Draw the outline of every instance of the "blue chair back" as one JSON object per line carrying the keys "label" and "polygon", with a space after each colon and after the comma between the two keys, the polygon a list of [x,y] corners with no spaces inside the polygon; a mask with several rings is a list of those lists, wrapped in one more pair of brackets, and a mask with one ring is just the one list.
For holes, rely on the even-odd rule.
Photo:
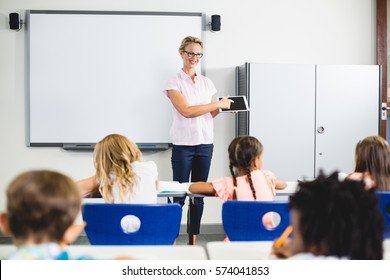
{"label": "blue chair back", "polygon": [[[226,201],[222,207],[222,220],[224,229],[230,241],[269,241],[279,237],[290,223],[289,210],[287,201]],[[280,214],[280,223],[274,228],[270,229],[265,226],[262,221],[262,217],[269,212],[274,212]]]}
{"label": "blue chair back", "polygon": [[85,231],[91,245],[172,245],[179,234],[182,212],[180,205],[175,203],[169,204],[123,204],[87,203],[82,206],[82,213],[83,219],[86,223]]}
{"label": "blue chair back", "polygon": [[390,238],[390,192],[377,192],[377,193],[379,200],[379,206],[384,218],[385,222],[385,230],[384,237],[386,238]]}

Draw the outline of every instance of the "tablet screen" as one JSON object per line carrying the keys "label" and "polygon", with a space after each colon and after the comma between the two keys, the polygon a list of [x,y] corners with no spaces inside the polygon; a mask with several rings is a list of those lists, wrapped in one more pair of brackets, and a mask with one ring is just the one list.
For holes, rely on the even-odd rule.
{"label": "tablet screen", "polygon": [[[247,101],[246,96],[229,96],[227,97],[233,101],[233,103],[231,103],[230,109],[220,109],[220,112],[230,112],[245,111],[249,111],[249,109]],[[222,99],[222,97],[218,97],[218,100]]]}

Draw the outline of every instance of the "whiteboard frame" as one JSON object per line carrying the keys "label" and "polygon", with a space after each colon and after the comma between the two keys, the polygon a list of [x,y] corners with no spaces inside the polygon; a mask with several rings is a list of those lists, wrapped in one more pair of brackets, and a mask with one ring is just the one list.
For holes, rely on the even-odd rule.
{"label": "whiteboard frame", "polygon": [[[26,132],[26,145],[32,147],[61,147],[65,149],[74,150],[72,149],[81,150],[92,150],[96,142],[97,142],[107,134],[114,133],[118,133],[123,134],[138,144],[141,149],[151,150],[155,150],[168,149],[171,145],[169,137],[169,131],[171,123],[171,118],[168,126],[166,117],[162,118],[165,122],[164,135],[166,130],[166,136],[162,137],[158,137],[154,140],[150,140],[145,141],[142,139],[134,139],[130,136],[125,133],[114,131],[110,131],[101,135],[100,135],[91,141],[91,139],[79,141],[81,140],[72,141],[71,137],[68,137],[69,134],[66,134],[66,137],[61,136],[66,139],[58,141],[58,138],[54,141],[50,139],[45,139],[45,136],[41,137],[42,136],[37,137],[36,129],[37,124],[35,118],[37,119],[36,114],[38,106],[43,106],[45,109],[52,110],[51,113],[47,114],[46,116],[40,115],[40,121],[45,123],[46,127],[43,127],[43,134],[47,133],[51,126],[55,131],[55,127],[57,127],[56,123],[51,123],[51,125],[47,125],[45,122],[54,122],[50,116],[53,116],[53,119],[55,119],[55,114],[59,111],[54,109],[50,109],[51,105],[49,101],[48,105],[44,104],[43,103],[48,101],[39,96],[34,96],[34,91],[37,83],[36,81],[34,85],[34,78],[30,77],[35,73],[32,72],[38,68],[34,64],[34,60],[32,64],[32,56],[39,56],[35,53],[30,53],[37,50],[32,50],[31,45],[32,38],[30,33],[31,31],[30,27],[31,17],[40,16],[40,15],[49,16],[55,15],[64,16],[70,15],[71,16],[77,15],[96,16],[127,16],[134,17],[139,16],[143,17],[146,16],[150,16],[156,18],[160,16],[175,17],[193,17],[195,22],[200,20],[199,30],[198,27],[192,26],[193,30],[198,30],[195,32],[199,32],[200,36],[196,34],[202,41],[204,41],[205,23],[205,15],[202,13],[169,12],[162,12],[118,11],[72,11],[38,10],[28,10],[26,14],[27,14],[26,30],[26,41],[27,45],[26,52],[26,75],[27,79],[26,88]],[[161,95],[157,97],[160,99],[161,96],[166,99],[157,101],[162,105],[166,108],[162,110],[153,116],[161,119],[161,112],[166,115],[171,115],[171,105],[168,99],[163,96],[162,90],[162,86],[158,94]],[[63,104],[61,109],[65,108],[69,108],[69,110],[72,110],[72,102],[68,100],[62,100]],[[205,55],[199,66],[201,74],[205,75]],[[177,60],[175,64],[178,60],[181,68],[181,60],[178,55],[177,50],[180,44],[180,40],[184,37],[183,35],[177,43],[175,40],[176,48],[174,50],[177,55]],[[140,122],[140,118],[136,119],[127,121],[131,124],[136,124],[133,122]],[[142,129],[148,129],[152,130],[154,126],[152,128],[150,124],[148,125],[144,125]],[[142,38],[136,38],[137,45],[142,45]],[[170,74],[170,77],[174,75],[178,72],[180,68],[177,68],[175,72]],[[107,126],[112,124],[118,119],[114,119],[112,122],[108,122]],[[94,110],[90,111],[86,110],[85,114],[91,114]],[[37,100],[41,98],[40,102],[44,101],[42,104],[37,104]],[[58,129],[62,129],[63,125],[60,125]],[[141,70],[140,73],[145,73],[145,70]],[[138,126],[137,133],[141,131]],[[147,95],[144,102],[148,101]],[[132,33],[137,32],[133,28]],[[137,93],[137,95],[142,95],[142,93]],[[142,130],[141,135],[145,132]],[[156,126],[161,130],[160,126]],[[64,48],[65,48],[69,45],[65,45]],[[78,105],[78,100],[75,101]],[[80,127],[82,132],[83,127]],[[53,136],[53,139],[58,136]],[[155,25],[155,22],[151,23]],[[145,36],[149,36],[146,33]],[[120,72],[124,74],[124,71]],[[169,107],[166,107],[168,103]],[[117,111],[123,111],[122,109]],[[66,119],[66,116],[62,118]],[[86,129],[84,126],[84,132]],[[148,131],[147,133],[153,133]],[[154,133],[152,137],[155,137]],[[192,34],[186,34],[189,35],[194,35]],[[47,70],[49,74],[51,73]],[[156,91],[154,89],[153,93]],[[155,45],[158,47],[158,44]],[[126,97],[126,99],[130,97]],[[70,123],[74,123],[74,121]],[[33,31],[37,32],[36,30]]]}

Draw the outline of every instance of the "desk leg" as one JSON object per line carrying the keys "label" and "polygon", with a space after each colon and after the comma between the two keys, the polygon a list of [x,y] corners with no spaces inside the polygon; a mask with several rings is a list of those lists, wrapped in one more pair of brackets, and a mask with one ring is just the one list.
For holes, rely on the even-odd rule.
{"label": "desk leg", "polygon": [[188,244],[190,245],[194,245],[194,241],[193,226],[191,216],[191,209],[193,209],[194,202],[194,198],[190,196],[189,197],[189,203],[187,215],[187,219],[188,237],[189,237]]}

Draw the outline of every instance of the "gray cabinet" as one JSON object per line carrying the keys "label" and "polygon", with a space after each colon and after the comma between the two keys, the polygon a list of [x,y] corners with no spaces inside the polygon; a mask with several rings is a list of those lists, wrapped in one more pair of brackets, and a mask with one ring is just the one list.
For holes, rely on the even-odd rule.
{"label": "gray cabinet", "polygon": [[289,180],[295,180],[299,178],[312,178],[318,175],[321,169],[328,173],[336,170],[347,173],[351,172],[354,167],[354,150],[357,142],[368,135],[378,135],[380,122],[380,67],[376,65],[326,65],[304,64],[277,64],[247,63],[237,67],[237,95],[247,95],[250,112],[238,113],[236,125],[236,135],[251,135],[256,137],[264,144],[263,168],[274,172],[277,177]]}

